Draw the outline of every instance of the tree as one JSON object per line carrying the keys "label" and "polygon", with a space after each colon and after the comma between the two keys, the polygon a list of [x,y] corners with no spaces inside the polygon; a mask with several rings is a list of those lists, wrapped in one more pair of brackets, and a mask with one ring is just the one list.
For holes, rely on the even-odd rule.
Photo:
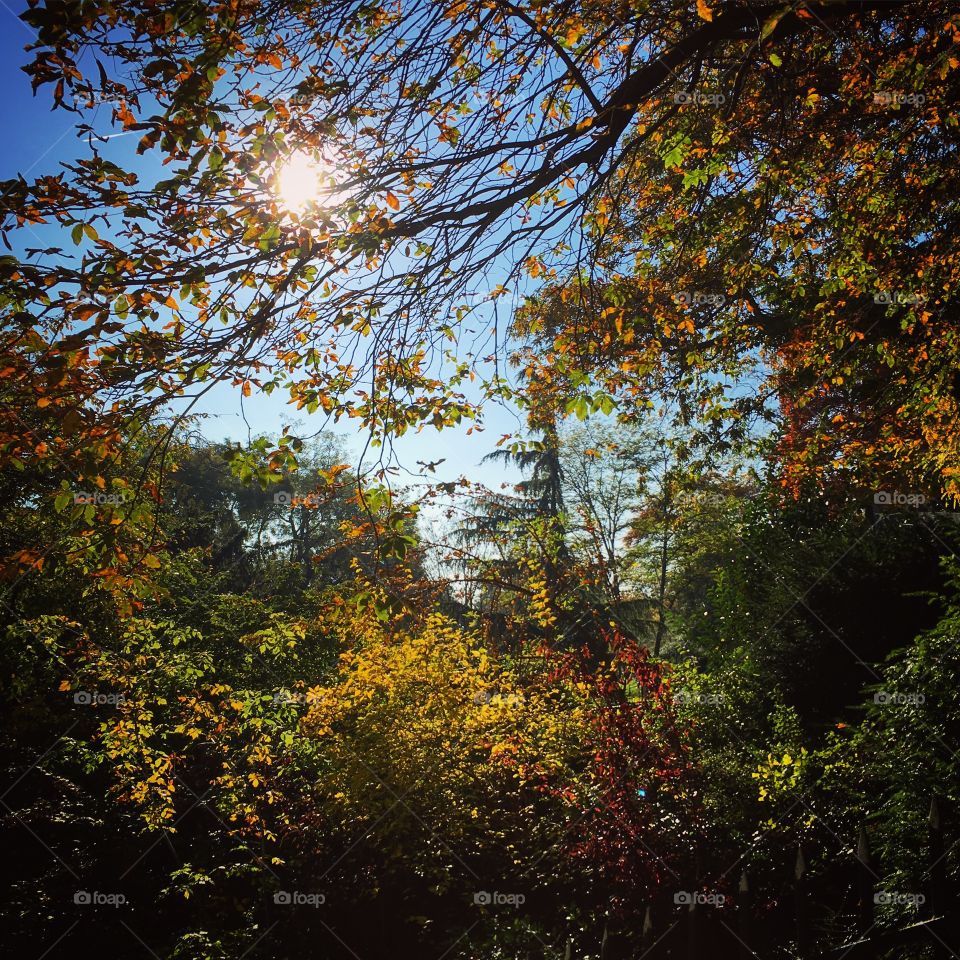
{"label": "tree", "polygon": [[[351,578],[350,560],[361,552],[361,544],[356,542],[352,553],[346,527],[367,521],[361,501],[362,488],[356,475],[345,462],[348,456],[344,443],[333,434],[326,433],[302,444],[297,452],[296,469],[285,469],[278,482],[266,488],[250,483],[238,485],[237,510],[251,544],[262,564],[274,559],[282,559],[298,566],[303,585],[310,586],[318,572],[323,582],[335,583]],[[270,446],[271,440],[264,438],[253,445],[260,454]]]}
{"label": "tree", "polygon": [[623,548],[631,514],[636,502],[637,475],[632,458],[632,443],[634,432],[627,425],[619,428],[587,425],[580,429],[566,432],[563,437],[562,452],[567,501],[570,505],[570,518],[572,549],[582,569],[594,571],[589,581],[608,603],[615,606],[622,600],[622,583],[624,568]]}
{"label": "tree", "polygon": [[745,452],[711,460],[695,456],[668,418],[651,416],[641,423],[592,424],[564,435],[562,453],[572,531],[573,550],[581,577],[594,588],[591,602],[617,620],[622,630],[649,643],[658,658],[670,633],[682,632],[694,606],[700,615],[719,557],[736,534],[738,502],[751,490]]}
{"label": "tree", "polygon": [[638,499],[626,538],[625,564],[633,587],[647,597],[652,614],[654,655],[659,656],[668,637],[682,635],[693,615],[701,614],[717,566],[735,543],[742,504],[753,488],[744,465],[731,458],[712,466],[695,456],[674,438],[647,434],[641,437],[637,449]]}
{"label": "tree", "polygon": [[796,710],[810,730],[847,718],[845,710],[878,675],[875,666],[893,651],[908,645],[920,630],[933,625],[935,613],[925,592],[942,593],[947,582],[938,571],[941,557],[956,550],[957,526],[951,519],[915,509],[893,509],[871,516],[855,498],[828,500],[812,490],[799,501],[782,502],[765,489],[741,505],[733,537],[721,542],[699,614],[692,608],[683,620],[686,646],[717,670],[723,662],[739,661],[768,688],[781,691],[786,704]]}
{"label": "tree", "polygon": [[[58,174],[5,182],[3,235],[20,250],[25,227],[56,220],[71,239],[0,263],[7,377],[27,411],[39,401],[72,425],[71,443],[161,406],[171,394],[199,395],[213,381],[232,381],[244,390],[285,388],[298,407],[355,417],[375,432],[401,433],[424,422],[440,426],[476,415],[463,387],[489,349],[476,350],[515,282],[552,286],[577,304],[577,315],[556,330],[541,369],[566,365],[624,400],[644,403],[664,381],[695,394],[715,418],[767,410],[768,398],[787,397],[790,428],[782,448],[787,480],[849,468],[872,482],[896,472],[949,497],[957,493],[954,372],[960,359],[950,323],[958,237],[950,198],[956,195],[956,21],[946,0],[863,0],[787,5],[698,2],[695,10],[661,0],[652,4],[438,3],[397,8],[341,3],[207,5],[181,0],[173,5],[36,3],[23,16],[39,35],[28,70],[36,90],[50,85],[56,108],[76,111],[90,149]],[[326,167],[327,200],[301,211],[284,210],[271,189],[279,166],[306,153]],[[163,181],[120,165],[91,110],[110,101],[113,127],[142,135],[138,149],[170,163]],[[15,443],[20,424],[7,420],[3,447],[14,457],[57,436],[37,422]],[[731,398],[723,382],[758,366],[759,389]],[[509,389],[495,368],[484,377],[491,397]],[[452,342],[461,346],[442,376],[435,365]],[[78,415],[80,400],[93,406],[95,418]]]}
{"label": "tree", "polygon": [[482,585],[479,608],[497,618],[508,616],[525,625],[520,634],[526,633],[531,621],[549,633],[558,632],[567,647],[583,640],[576,600],[579,585],[567,541],[568,519],[565,507],[561,447],[556,420],[548,418],[544,423],[534,417],[530,419],[539,435],[494,451],[483,459],[487,462],[498,462],[517,467],[523,476],[510,493],[490,491],[484,488],[472,493],[465,507],[466,515],[453,533],[458,547],[454,554],[463,571],[463,580]]}

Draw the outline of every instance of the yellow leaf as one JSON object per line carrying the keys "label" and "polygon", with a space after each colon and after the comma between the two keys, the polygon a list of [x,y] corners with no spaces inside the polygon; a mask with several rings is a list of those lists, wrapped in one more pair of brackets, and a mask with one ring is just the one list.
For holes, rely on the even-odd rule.
{"label": "yellow leaf", "polygon": [[400,205],[397,197],[393,193],[388,191],[386,195],[386,201],[388,205],[391,209],[398,210]]}
{"label": "yellow leaf", "polygon": [[697,11],[699,16],[706,21],[713,21],[713,11],[704,0],[697,0]]}

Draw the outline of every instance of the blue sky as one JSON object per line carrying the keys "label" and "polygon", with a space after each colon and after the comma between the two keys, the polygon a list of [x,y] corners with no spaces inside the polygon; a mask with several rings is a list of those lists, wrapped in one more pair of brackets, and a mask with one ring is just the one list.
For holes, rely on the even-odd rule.
{"label": "blue sky", "polygon": [[[0,0],[0,77],[2,81],[2,113],[9,140],[0,160],[0,178],[7,179],[19,174],[30,180],[40,175],[58,172],[60,162],[82,156],[87,147],[75,137],[76,115],[50,109],[52,101],[50,87],[42,88],[34,98],[29,79],[20,68],[30,59],[24,49],[35,33],[15,15],[20,6]],[[520,431],[523,422],[516,412],[493,404],[484,409],[483,431],[467,435],[469,424],[437,432],[432,426],[397,439],[392,448],[404,471],[397,478],[399,482],[412,479],[406,471],[418,473],[417,461],[445,461],[429,479],[450,481],[462,475],[492,486],[518,478],[498,465],[480,465],[479,460],[493,449],[501,435]],[[201,430],[211,439],[245,440],[248,434],[278,433],[284,424],[295,423],[306,435],[326,426],[325,418],[294,410],[279,391],[270,396],[255,395],[244,400],[238,390],[225,384],[216,386],[194,409],[204,415]],[[120,134],[104,153],[140,171],[152,158],[132,158],[137,137]],[[347,422],[330,426],[330,430],[345,438],[352,453],[359,457],[367,439]],[[35,228],[23,237],[25,246],[45,246],[64,241],[53,235],[60,227]],[[97,108],[109,114],[109,106]]]}

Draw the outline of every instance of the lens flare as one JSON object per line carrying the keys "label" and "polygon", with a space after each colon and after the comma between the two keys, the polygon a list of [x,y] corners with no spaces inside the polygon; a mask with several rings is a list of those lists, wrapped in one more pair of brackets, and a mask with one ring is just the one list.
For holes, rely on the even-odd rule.
{"label": "lens flare", "polygon": [[276,184],[277,196],[284,208],[293,213],[300,214],[313,204],[318,204],[329,192],[329,171],[309,154],[302,151],[296,151],[284,162],[277,173]]}

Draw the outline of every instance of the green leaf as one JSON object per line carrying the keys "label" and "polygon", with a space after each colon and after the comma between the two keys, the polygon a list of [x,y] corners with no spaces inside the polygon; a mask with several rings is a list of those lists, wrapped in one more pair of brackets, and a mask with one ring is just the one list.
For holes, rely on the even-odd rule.
{"label": "green leaf", "polygon": [[663,155],[663,160],[665,167],[679,167],[682,163],[691,145],[691,141],[688,138],[684,137],[674,142],[673,146]]}
{"label": "green leaf", "polygon": [[767,20],[762,27],[760,39],[764,40],[772,34],[783,17],[790,9],[790,7],[785,7]]}

